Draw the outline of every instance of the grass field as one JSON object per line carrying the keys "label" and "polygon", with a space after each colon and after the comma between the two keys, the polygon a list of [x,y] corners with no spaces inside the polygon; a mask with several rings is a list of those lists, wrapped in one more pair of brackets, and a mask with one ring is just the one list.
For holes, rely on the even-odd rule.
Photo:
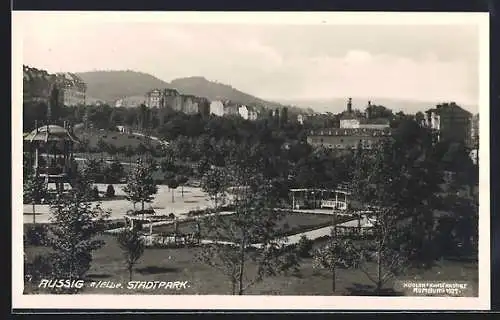
{"label": "grass field", "polygon": [[[124,287],[119,289],[97,288],[87,288],[81,293],[100,294],[230,294],[231,286],[226,277],[216,270],[198,261],[196,256],[201,248],[161,249],[147,249],[134,270],[133,280],[142,281],[188,281],[188,288],[179,291],[162,289],[152,290],[127,290],[128,273],[125,267],[122,253],[116,241],[112,236],[107,235],[102,237],[106,243],[104,247],[95,252],[91,268],[88,273],[88,277],[95,281],[106,281],[121,282]],[[331,276],[328,271],[313,269],[311,259],[304,259],[301,263],[299,273],[291,275],[283,275],[265,279],[248,290],[245,294],[276,295],[359,295],[367,294],[373,287],[365,274],[358,270],[337,270],[337,292],[331,293]],[[469,281],[472,285],[474,295],[477,295],[478,272],[477,267],[477,262],[460,262],[443,260],[431,269],[412,269],[398,279],[411,279],[451,281]],[[31,261],[36,254],[48,252],[46,247],[25,247],[27,260]],[[25,293],[32,293],[36,283],[25,282]],[[249,263],[248,268],[250,274],[255,270],[255,266]],[[393,284],[389,282],[385,288],[392,288]]]}
{"label": "grass field", "polygon": [[[295,213],[289,212],[279,221],[278,228],[284,231],[283,236],[304,232],[332,225],[332,215],[319,214]],[[184,221],[179,223],[179,233],[188,234],[195,232],[196,228],[196,222],[192,221]],[[174,232],[174,226],[171,224],[167,225],[162,225],[153,227],[153,233],[159,233],[170,234]],[[203,227],[203,223],[201,223],[201,230],[202,238],[210,239],[212,238]],[[234,218],[230,215],[218,217],[222,219],[229,221]],[[345,220],[338,221],[338,224],[351,219],[346,217]],[[228,240],[223,234],[219,240]]]}
{"label": "grass field", "polygon": [[106,143],[114,145],[116,147],[123,147],[130,146],[135,148],[141,143],[145,145],[149,141],[153,147],[161,144],[159,142],[142,136],[125,133],[117,132],[113,131],[99,130],[92,129],[87,133],[85,133],[81,130],[75,130],[75,135],[79,138],[87,138],[89,141],[89,146],[93,148],[97,148],[98,141],[101,139]]}

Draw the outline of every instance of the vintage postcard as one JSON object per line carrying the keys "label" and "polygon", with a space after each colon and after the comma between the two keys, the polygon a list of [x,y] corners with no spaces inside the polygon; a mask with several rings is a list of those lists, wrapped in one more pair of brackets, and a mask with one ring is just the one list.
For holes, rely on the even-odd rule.
{"label": "vintage postcard", "polygon": [[363,310],[490,309],[489,111],[489,27],[488,13],[393,13],[93,12],[13,12],[12,98],[13,189],[13,308],[198,309]]}

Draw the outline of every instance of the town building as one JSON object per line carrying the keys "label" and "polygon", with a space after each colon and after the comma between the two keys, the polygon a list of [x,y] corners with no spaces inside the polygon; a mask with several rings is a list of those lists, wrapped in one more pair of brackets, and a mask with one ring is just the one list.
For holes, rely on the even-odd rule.
{"label": "town building", "polygon": [[473,147],[478,148],[479,144],[479,114],[477,114],[472,117],[471,128],[471,138],[472,146],[475,146]]}
{"label": "town building", "polygon": [[56,80],[63,96],[63,104],[66,106],[77,106],[86,104],[86,94],[87,86],[85,82],[79,77],[73,73],[57,73],[56,76]]}
{"label": "town building", "polygon": [[[52,89],[57,83],[55,74],[51,74],[44,70],[39,69],[23,65],[23,103],[48,103],[51,93]],[[64,99],[63,94],[59,94],[59,102],[61,105],[64,103]]]}
{"label": "town building", "polygon": [[437,135],[439,141],[447,141],[462,142],[469,146],[473,144],[471,132],[472,130],[472,114],[455,103],[451,102],[438,105],[434,108],[430,109],[425,112],[425,119],[424,124],[432,130],[436,131]]}
{"label": "town building", "polygon": [[162,91],[159,89],[153,89],[146,94],[145,99],[145,105],[149,108],[159,108],[161,104],[162,96]]}
{"label": "town building", "polygon": [[252,107],[251,106],[241,105],[238,109],[239,114],[243,119],[253,121],[257,120],[258,114],[256,110]]}
{"label": "town building", "polygon": [[304,115],[300,114],[298,115],[297,116],[297,122],[302,125],[303,125],[307,117]]}
{"label": "town building", "polygon": [[[389,119],[382,119],[380,118],[372,119],[369,112],[364,116],[353,111],[352,106],[352,99],[348,98],[346,111],[341,114],[340,119],[340,128],[333,128],[317,130],[311,130],[307,138],[307,142],[314,147],[322,147],[330,149],[345,150],[356,148],[360,146],[364,149],[371,149],[376,144],[381,141],[392,137],[394,131],[390,128]],[[371,105],[369,101],[368,107]]]}
{"label": "town building", "polygon": [[231,101],[227,100],[223,103],[224,107],[224,116],[239,116],[239,106],[235,103]]}
{"label": "town building", "polygon": [[214,101],[213,100],[210,104],[210,114],[211,114],[222,117],[224,114],[224,105],[222,101],[218,100]]}
{"label": "town building", "polygon": [[209,103],[208,99],[191,95],[182,95],[177,90],[168,88],[164,89],[153,89],[145,95],[145,105],[150,108],[166,108],[187,114],[196,114],[198,113],[208,115],[209,111]]}
{"label": "town building", "polygon": [[356,114],[352,109],[352,98],[348,98],[347,110],[341,114],[340,119],[340,128],[351,129],[359,128],[374,129],[384,129],[389,128],[390,124],[390,120],[385,118],[372,118],[370,112],[371,101],[368,101],[367,111],[364,116],[364,117],[360,114]]}
{"label": "town building", "polygon": [[392,129],[388,128],[384,129],[358,128],[330,128],[332,129],[311,130],[307,138],[307,142],[314,147],[324,147],[330,149],[347,150],[357,148],[359,144],[364,149],[370,149],[380,141],[392,137]]}

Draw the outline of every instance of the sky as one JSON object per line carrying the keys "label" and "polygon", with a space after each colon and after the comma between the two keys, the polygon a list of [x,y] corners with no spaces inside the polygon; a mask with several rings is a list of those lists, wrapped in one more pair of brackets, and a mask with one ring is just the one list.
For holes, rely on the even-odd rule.
{"label": "sky", "polygon": [[283,23],[233,22],[210,23],[154,20],[131,21],[101,18],[96,20],[69,19],[63,15],[37,13],[18,20],[17,26],[22,30],[23,46],[23,63],[52,72],[77,72],[97,70],[132,70],[148,73],[166,81],[181,77],[198,76],[230,85],[244,92],[266,99],[322,99],[348,97],[388,98],[425,101],[455,101],[459,103],[478,105],[479,84],[479,27],[470,23],[452,24],[384,24],[357,23],[327,24],[323,23],[299,24],[288,21]]}

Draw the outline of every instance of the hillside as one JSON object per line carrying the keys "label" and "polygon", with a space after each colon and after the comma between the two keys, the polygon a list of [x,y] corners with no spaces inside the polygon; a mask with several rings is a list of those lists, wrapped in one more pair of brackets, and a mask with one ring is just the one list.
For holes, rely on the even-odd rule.
{"label": "hillside", "polygon": [[232,87],[232,86],[216,82],[209,81],[203,77],[189,77],[185,78],[181,78],[171,81],[170,85],[181,93],[194,95],[208,98],[209,100],[226,99],[244,104],[260,104],[272,107],[279,106],[279,103],[271,102],[261,99],[240,91]]}
{"label": "hillside", "polygon": [[157,78],[149,74],[132,71],[93,71],[89,72],[77,73],[87,85],[87,95],[93,98],[105,101],[113,105],[116,100],[131,96],[144,96],[146,92],[154,88],[164,88],[169,87],[168,83]]}
{"label": "hillside", "polygon": [[156,88],[171,88],[176,89],[182,94],[187,94],[201,97],[205,97],[212,101],[218,99],[226,99],[243,104],[260,104],[269,107],[280,107],[279,103],[267,101],[261,99],[240,91],[228,85],[210,81],[202,77],[189,77],[176,79],[169,83],[146,73],[131,71],[93,71],[89,72],[77,73],[87,84],[87,95],[95,99],[102,100],[114,105],[115,101],[120,99],[124,99],[124,105],[129,106],[140,101],[149,90]]}

